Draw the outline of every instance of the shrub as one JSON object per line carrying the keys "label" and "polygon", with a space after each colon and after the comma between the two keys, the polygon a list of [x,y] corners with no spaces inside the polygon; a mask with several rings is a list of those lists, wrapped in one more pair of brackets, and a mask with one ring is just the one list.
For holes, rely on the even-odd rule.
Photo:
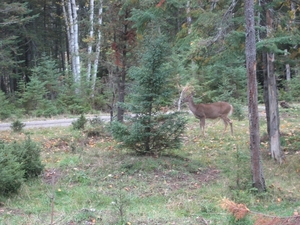
{"label": "shrub", "polygon": [[174,114],[161,115],[153,118],[151,123],[145,122],[146,117],[141,117],[133,118],[131,124],[125,125],[119,122],[113,122],[111,126],[112,131],[114,138],[121,142],[120,146],[134,150],[138,153],[143,154],[157,154],[164,151],[168,149],[175,149],[180,147],[181,143],[181,136],[185,129],[186,121],[179,113],[172,113]]}
{"label": "shrub", "polygon": [[85,132],[87,135],[87,137],[98,137],[102,135],[107,136],[108,134],[107,130],[103,121],[99,117],[95,117],[89,120],[88,119],[90,126],[91,127],[87,127],[89,128],[85,130]]}
{"label": "shrub", "polygon": [[18,120],[17,120],[13,122],[10,127],[11,127],[12,131],[15,132],[21,132],[23,128],[24,126],[25,128],[25,124],[21,122]]}
{"label": "shrub", "polygon": [[244,120],[245,118],[245,113],[243,107],[243,105],[239,103],[234,103],[232,104],[234,109],[233,112],[233,116],[239,120],[240,121]]}
{"label": "shrub", "polygon": [[44,166],[42,164],[40,157],[40,153],[41,151],[38,145],[29,138],[31,137],[26,137],[28,138],[24,141],[19,143],[15,142],[9,145],[13,154],[17,157],[17,161],[22,165],[22,170],[24,170],[25,171],[24,176],[26,178],[34,177],[40,175],[43,170]]}
{"label": "shrub", "polygon": [[0,119],[5,119],[9,117],[10,117],[10,116],[14,110],[14,108],[7,98],[6,97],[4,93],[0,89],[0,100],[1,104],[0,111]]}
{"label": "shrub", "polygon": [[12,194],[17,192],[21,186],[23,181],[26,179],[37,176],[41,173],[44,167],[41,162],[40,155],[40,149],[36,143],[32,142],[29,137],[24,141],[19,143],[15,142],[11,143],[5,143],[1,142],[0,145],[0,195],[7,195]]}
{"label": "shrub", "polygon": [[76,121],[72,122],[73,129],[78,130],[84,129],[85,125],[87,122],[88,121],[82,113],[81,115]]}
{"label": "shrub", "polygon": [[18,161],[18,157],[11,152],[12,149],[7,145],[3,144],[5,143],[0,143],[0,191],[0,195],[6,195],[10,194],[15,193],[19,190],[24,179],[24,176],[25,172],[22,168],[22,164]]}

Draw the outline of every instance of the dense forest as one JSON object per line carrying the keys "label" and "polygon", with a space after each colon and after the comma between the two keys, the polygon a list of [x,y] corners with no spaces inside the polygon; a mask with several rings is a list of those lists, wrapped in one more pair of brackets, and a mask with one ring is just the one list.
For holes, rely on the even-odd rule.
{"label": "dense forest", "polygon": [[[247,99],[247,86],[245,58],[245,32],[244,1],[220,0],[209,1],[165,0],[156,1],[120,0],[113,1],[99,0],[38,0],[1,2],[0,11],[1,16],[0,49],[1,57],[0,98],[4,105],[0,110],[1,119],[16,115],[50,116],[65,113],[79,114],[96,110],[108,111],[120,121],[123,120],[124,109],[119,104],[130,100],[128,96],[133,79],[128,74],[129,68],[142,68],[142,62],[139,55],[145,51],[145,40],[164,38],[169,45],[166,51],[165,67],[171,78],[170,85],[174,86],[172,95],[162,101],[161,106],[175,107],[182,87],[188,83],[194,87],[196,95],[203,102],[224,100],[237,104],[245,104]],[[263,91],[267,76],[274,76],[280,100],[291,101],[299,101],[299,87],[300,83],[298,74],[299,60],[299,16],[300,6],[298,1],[260,0],[255,7],[255,19],[259,102],[264,102]]]}

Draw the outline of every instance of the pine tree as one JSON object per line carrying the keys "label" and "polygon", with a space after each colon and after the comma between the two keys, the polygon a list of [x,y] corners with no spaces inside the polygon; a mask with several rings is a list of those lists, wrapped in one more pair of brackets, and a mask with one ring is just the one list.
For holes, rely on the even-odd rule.
{"label": "pine tree", "polygon": [[165,37],[152,37],[145,38],[144,49],[141,57],[140,67],[132,67],[129,71],[129,75],[134,81],[129,98],[132,102],[121,105],[123,108],[131,112],[133,116],[128,118],[127,122],[123,124],[119,122],[113,122],[111,127],[113,135],[117,140],[121,142],[123,147],[132,149],[141,154],[157,154],[167,149],[179,148],[181,141],[180,137],[185,128],[186,120],[181,117],[179,113],[161,114],[159,109],[169,101],[174,88],[169,85],[171,74],[166,62],[166,58],[168,54],[168,47]]}

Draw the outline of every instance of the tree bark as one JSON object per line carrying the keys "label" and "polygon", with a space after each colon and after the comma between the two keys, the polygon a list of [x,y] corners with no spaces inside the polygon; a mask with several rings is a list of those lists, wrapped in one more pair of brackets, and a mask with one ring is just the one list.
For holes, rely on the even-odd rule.
{"label": "tree bark", "polygon": [[264,178],[263,173],[260,155],[260,144],[259,121],[258,111],[257,92],[256,64],[256,46],[255,39],[254,16],[254,4],[253,0],[245,0],[245,8],[246,30],[246,62],[248,82],[247,84],[248,88],[248,99],[249,121],[250,141],[251,161],[251,165],[253,185],[260,192],[265,191],[266,187]]}
{"label": "tree bark", "polygon": [[267,53],[267,75],[266,73],[267,79],[267,93],[268,103],[267,101],[268,106],[268,110],[266,113],[268,114],[269,134],[269,141],[271,156],[281,164],[282,162],[283,155],[281,150],[280,141],[279,121],[278,100],[276,78],[274,71],[274,53]]}
{"label": "tree bark", "polygon": [[90,12],[89,17],[89,22],[90,29],[89,33],[88,48],[88,55],[87,70],[87,74],[86,78],[88,83],[90,82],[91,73],[92,61],[92,51],[93,47],[94,31],[94,0],[90,0],[89,8]]}
{"label": "tree bark", "polygon": [[[266,112],[267,123],[269,139],[269,147],[272,158],[276,159],[280,163],[282,163],[283,156],[280,144],[279,116],[278,103],[278,98],[277,89],[276,78],[274,70],[274,63],[275,57],[274,53],[271,52],[263,53],[264,71],[264,97]],[[266,26],[267,33],[263,35],[265,39],[271,36],[273,29],[273,17],[270,9],[266,8],[267,1],[263,1],[262,7],[265,16],[265,20],[262,20],[262,25]]]}
{"label": "tree bark", "polygon": [[[71,57],[71,65],[75,84],[80,82],[80,74],[81,70],[80,63],[79,49],[78,36],[78,25],[77,8],[75,0],[66,0],[67,2],[63,1],[63,9],[65,21],[67,29],[67,30],[69,49]],[[76,91],[78,92],[78,88]],[[67,6],[67,11],[66,9]]]}
{"label": "tree bark", "polygon": [[190,0],[188,0],[187,3],[186,10],[187,18],[188,34],[191,34],[192,30],[191,26],[192,22],[192,18],[190,14],[191,13],[190,4],[191,4]]}
{"label": "tree bark", "polygon": [[98,21],[97,34],[98,34],[96,42],[95,57],[94,66],[93,64],[92,81],[92,93],[94,93],[96,84],[96,81],[98,69],[100,55],[101,45],[101,39],[102,35],[101,30],[102,22],[103,4],[103,0],[100,0],[99,3],[98,17]]}
{"label": "tree bark", "polygon": [[[122,56],[121,71],[118,84],[118,102],[123,103],[124,103],[125,99],[125,90],[127,67],[127,49],[128,39],[126,35],[127,33],[128,35],[128,27],[127,23],[124,23],[123,26],[123,30],[121,39],[122,39],[120,47],[121,47]],[[118,106],[117,113],[117,120],[121,122],[123,122],[124,118],[124,111],[123,107]],[[128,18],[129,18],[129,13],[130,12],[126,11],[124,16],[125,20]]]}

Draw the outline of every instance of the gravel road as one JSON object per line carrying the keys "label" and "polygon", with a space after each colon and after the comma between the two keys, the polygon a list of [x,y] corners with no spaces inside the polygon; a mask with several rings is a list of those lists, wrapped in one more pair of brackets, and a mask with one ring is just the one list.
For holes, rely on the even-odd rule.
{"label": "gravel road", "polygon": [[[77,120],[79,118],[74,118],[70,119],[51,119],[47,120],[31,121],[20,121],[25,124],[25,125],[24,129],[31,128],[37,128],[50,127],[69,126],[71,125],[73,121]],[[0,131],[10,130],[11,123],[0,123]],[[99,118],[104,121],[108,121],[110,120],[110,116],[100,116]],[[93,118],[94,117],[89,117],[89,119]]]}

